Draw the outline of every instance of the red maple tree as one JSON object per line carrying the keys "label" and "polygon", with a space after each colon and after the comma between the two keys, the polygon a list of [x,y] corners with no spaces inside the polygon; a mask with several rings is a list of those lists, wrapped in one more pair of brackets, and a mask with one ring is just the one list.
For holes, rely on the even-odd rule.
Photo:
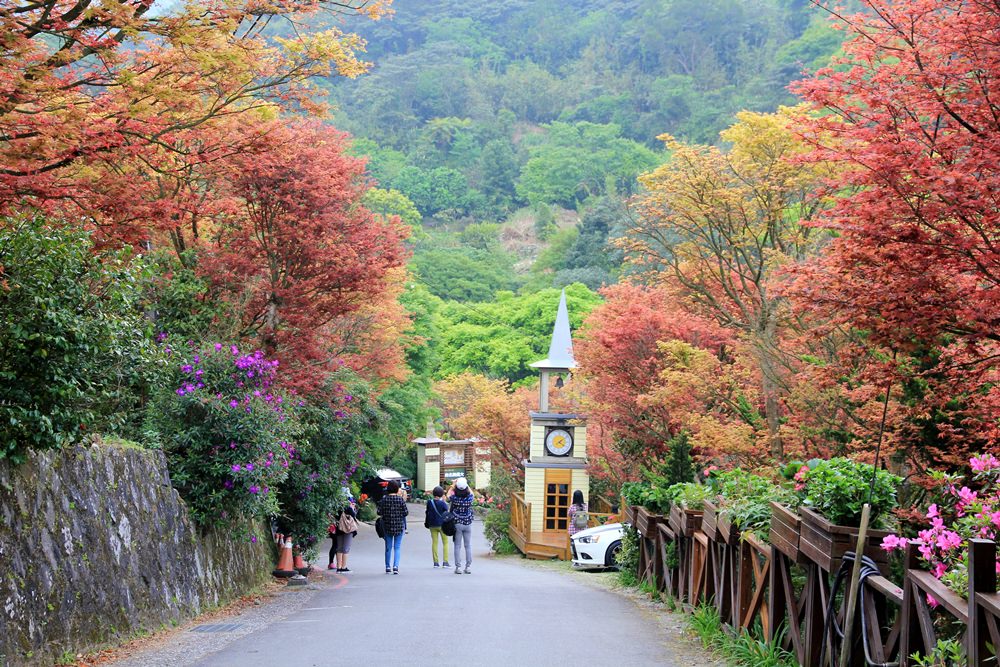
{"label": "red maple tree", "polygon": [[[201,267],[225,297],[241,307],[243,336],[253,338],[269,354],[288,364],[296,384],[305,390],[314,387],[323,372],[346,360],[340,354],[358,350],[360,336],[371,342],[372,333],[391,320],[396,332],[401,314],[391,308],[371,309],[380,304],[384,307],[399,286],[393,272],[405,263],[406,253],[402,243],[406,233],[398,219],[377,217],[358,203],[369,184],[364,172],[364,160],[345,154],[348,136],[316,121],[274,122],[252,151],[232,156],[219,165],[216,185],[237,205],[213,230],[213,241]],[[388,316],[387,322],[378,322],[382,312]]]}
{"label": "red maple tree", "polygon": [[676,298],[663,288],[620,284],[601,291],[607,301],[590,313],[575,344],[575,355],[580,367],[579,372],[586,382],[586,407],[591,421],[599,423],[608,438],[624,451],[655,458],[664,454],[667,441],[676,434],[680,425],[669,403],[650,399],[659,386],[667,362],[658,343],[674,340],[680,340],[721,355],[726,354],[724,348],[731,343],[731,337],[715,323],[684,311]]}
{"label": "red maple tree", "polygon": [[997,415],[1000,410],[1000,92],[1000,6],[969,0],[866,0],[867,13],[840,17],[848,36],[841,58],[793,88],[822,113],[803,120],[803,135],[817,147],[811,158],[843,164],[845,171],[829,189],[838,196],[818,224],[839,232],[822,257],[801,271],[794,289],[800,307],[832,323],[865,331],[868,344],[886,359],[894,354],[901,363],[872,366],[883,371],[868,378],[880,386],[894,378],[919,394],[910,416],[910,442],[930,446],[929,459],[944,457],[948,448],[973,449],[1000,443]]}

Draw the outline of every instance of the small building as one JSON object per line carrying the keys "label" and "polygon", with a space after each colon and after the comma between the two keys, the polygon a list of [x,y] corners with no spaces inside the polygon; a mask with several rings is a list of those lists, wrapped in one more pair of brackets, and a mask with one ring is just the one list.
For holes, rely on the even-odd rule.
{"label": "small building", "polygon": [[417,446],[417,489],[429,493],[437,486],[442,484],[446,481],[451,482],[460,477],[466,477],[473,489],[484,489],[489,486],[491,474],[491,449],[488,443],[477,439],[455,440],[443,440],[437,436],[433,424],[429,422],[426,436],[412,440]]}

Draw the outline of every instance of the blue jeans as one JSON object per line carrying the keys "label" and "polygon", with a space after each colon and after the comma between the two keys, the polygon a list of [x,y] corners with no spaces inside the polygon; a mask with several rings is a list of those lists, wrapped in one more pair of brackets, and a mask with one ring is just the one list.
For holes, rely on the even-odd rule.
{"label": "blue jeans", "polygon": [[385,544],[385,567],[390,569],[390,554],[393,554],[392,563],[392,567],[398,568],[403,533],[395,535],[386,534],[384,538]]}

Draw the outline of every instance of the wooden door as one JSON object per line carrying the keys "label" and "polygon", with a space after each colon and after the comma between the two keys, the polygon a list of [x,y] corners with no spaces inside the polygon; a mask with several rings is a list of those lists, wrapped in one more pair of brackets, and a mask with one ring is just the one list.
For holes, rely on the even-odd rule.
{"label": "wooden door", "polygon": [[545,501],[543,531],[547,533],[565,533],[568,528],[568,509],[570,502],[571,470],[546,470],[545,477]]}

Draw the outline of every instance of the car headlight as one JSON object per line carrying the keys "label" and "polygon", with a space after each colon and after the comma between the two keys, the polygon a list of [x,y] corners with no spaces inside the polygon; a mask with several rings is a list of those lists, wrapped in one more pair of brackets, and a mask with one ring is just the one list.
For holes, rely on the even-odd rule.
{"label": "car headlight", "polygon": [[588,544],[593,543],[598,543],[601,535],[597,534],[599,535],[585,536],[578,538],[579,542]]}

